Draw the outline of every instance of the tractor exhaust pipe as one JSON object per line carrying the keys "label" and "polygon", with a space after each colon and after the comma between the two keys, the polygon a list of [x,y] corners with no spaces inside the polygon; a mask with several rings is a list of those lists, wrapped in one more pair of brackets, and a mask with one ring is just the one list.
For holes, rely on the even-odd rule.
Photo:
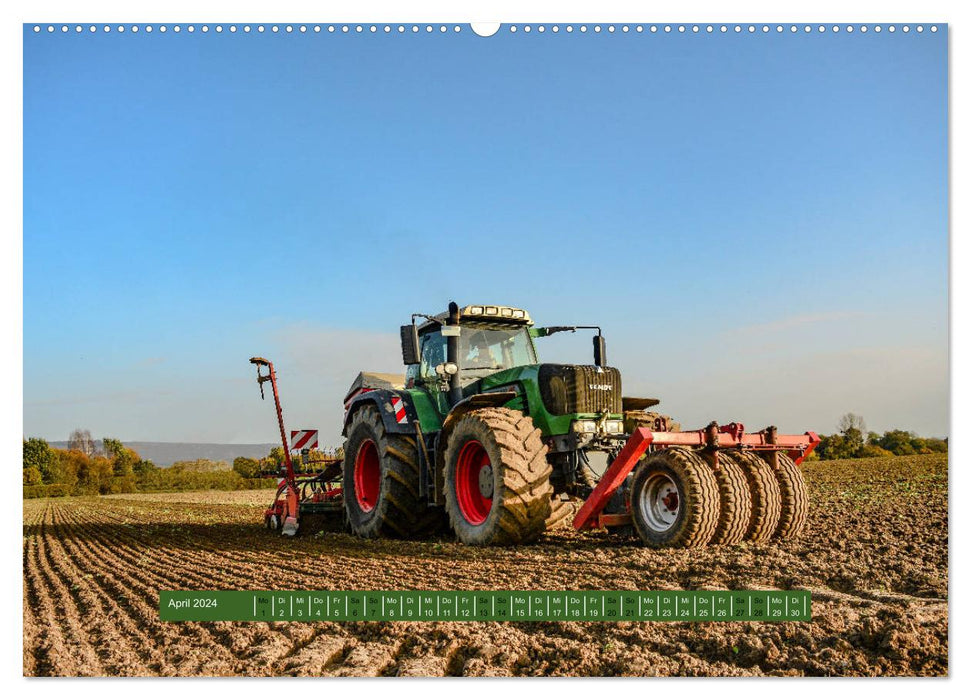
{"label": "tractor exhaust pipe", "polygon": [[604,367],[607,365],[606,342],[598,327],[598,334],[593,337],[593,344],[594,364],[598,367]]}
{"label": "tractor exhaust pipe", "polygon": [[[446,347],[446,362],[453,363],[455,367],[460,367],[459,358],[459,335],[448,335]],[[449,404],[453,406],[457,403],[462,400],[462,393],[460,381],[461,373],[461,369],[451,376],[449,382]],[[456,302],[452,301],[447,308],[449,313],[447,325],[458,327],[460,323],[460,311]]]}

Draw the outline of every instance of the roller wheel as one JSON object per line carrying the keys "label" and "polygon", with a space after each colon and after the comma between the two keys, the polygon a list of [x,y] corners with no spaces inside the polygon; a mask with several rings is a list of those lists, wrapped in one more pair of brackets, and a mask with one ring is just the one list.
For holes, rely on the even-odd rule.
{"label": "roller wheel", "polygon": [[718,483],[720,506],[718,525],[710,544],[715,545],[736,545],[744,540],[751,519],[752,509],[752,499],[744,471],[734,459],[724,452],[719,452],[717,460],[713,460],[712,468]]}
{"label": "roller wheel", "polygon": [[546,458],[547,449],[531,418],[518,411],[502,408],[488,408],[471,411],[460,419],[448,438],[444,459],[445,509],[458,539],[466,544],[483,545],[524,543],[534,540],[542,534],[553,511],[552,504],[553,489],[550,483],[551,467]]}
{"label": "roller wheel", "polygon": [[630,503],[635,528],[646,545],[653,547],[701,547],[707,545],[715,534],[719,521],[720,504],[718,482],[712,470],[705,461],[691,450],[676,447],[662,450],[643,460],[635,472],[631,489]]}
{"label": "roller wheel", "polygon": [[[779,452],[777,465],[773,470],[780,489],[781,505],[780,519],[773,536],[774,539],[795,539],[801,535],[806,525],[809,507],[809,499],[808,490],[802,472],[790,457],[784,453]],[[770,460],[766,458],[767,463],[771,464]]]}
{"label": "roller wheel", "polygon": [[420,497],[419,484],[418,449],[414,436],[387,433],[377,407],[365,406],[355,413],[349,426],[344,447],[343,475],[344,507],[352,533],[366,538],[385,537],[407,538],[425,536],[441,522],[441,509],[427,506]]}
{"label": "roller wheel", "polygon": [[772,470],[766,462],[750,451],[741,450],[732,452],[732,456],[744,472],[752,502],[751,518],[744,539],[758,543],[766,543],[771,539],[777,528],[781,517],[781,494],[779,483]]}

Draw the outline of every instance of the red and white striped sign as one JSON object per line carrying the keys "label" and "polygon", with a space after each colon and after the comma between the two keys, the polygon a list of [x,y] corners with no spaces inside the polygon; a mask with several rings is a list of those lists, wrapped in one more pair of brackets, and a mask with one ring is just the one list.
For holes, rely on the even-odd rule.
{"label": "red and white striped sign", "polygon": [[291,430],[291,450],[310,449],[316,449],[318,446],[318,430]]}
{"label": "red and white striped sign", "polygon": [[396,421],[400,424],[408,423],[405,406],[401,398],[394,395],[391,400],[393,410],[394,410]]}

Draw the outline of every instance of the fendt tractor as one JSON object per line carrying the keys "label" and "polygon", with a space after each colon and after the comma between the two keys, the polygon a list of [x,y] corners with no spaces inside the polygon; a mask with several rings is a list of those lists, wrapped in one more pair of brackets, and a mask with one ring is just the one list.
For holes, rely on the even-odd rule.
{"label": "fendt tractor", "polygon": [[[572,527],[638,535],[650,547],[693,547],[794,538],[805,528],[809,496],[798,464],[820,443],[817,434],[783,435],[773,427],[747,433],[742,423],[710,424],[698,430],[684,430],[668,416],[653,411],[659,399],[623,397],[620,370],[607,365],[605,340],[598,326],[535,326],[526,310],[505,306],[472,305],[461,308],[453,302],[444,314],[412,314],[411,323],[400,328],[404,375],[360,372],[344,399],[343,458],[322,459],[318,471],[297,475],[291,462],[273,364],[255,357],[259,384],[271,380],[286,463],[275,500],[265,512],[266,527],[292,536],[315,516],[363,537],[422,538],[451,529],[459,541],[472,545],[506,545],[529,542],[572,518]],[[560,332],[593,331],[593,365],[541,364],[535,341]]]}

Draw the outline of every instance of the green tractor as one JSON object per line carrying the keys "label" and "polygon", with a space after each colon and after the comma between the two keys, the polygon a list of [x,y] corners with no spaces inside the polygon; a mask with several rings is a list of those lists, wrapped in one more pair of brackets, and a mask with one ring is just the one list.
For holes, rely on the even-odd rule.
{"label": "green tractor", "polygon": [[[411,323],[400,328],[404,375],[360,373],[346,396],[341,497],[347,525],[358,536],[419,538],[449,527],[461,542],[475,546],[526,543],[570,519],[577,529],[634,530],[648,546],[699,546],[798,536],[805,524],[808,505],[805,483],[797,465],[819,443],[816,434],[781,435],[773,428],[750,434],[738,423],[684,432],[669,417],[650,411],[657,399],[623,397],[620,371],[607,365],[605,340],[598,326],[535,327],[527,311],[507,306],[472,305],[461,308],[453,302],[444,314],[413,314]],[[592,365],[543,364],[538,358],[536,340],[556,333],[594,330]],[[597,452],[608,467],[599,474],[591,459]]]}

